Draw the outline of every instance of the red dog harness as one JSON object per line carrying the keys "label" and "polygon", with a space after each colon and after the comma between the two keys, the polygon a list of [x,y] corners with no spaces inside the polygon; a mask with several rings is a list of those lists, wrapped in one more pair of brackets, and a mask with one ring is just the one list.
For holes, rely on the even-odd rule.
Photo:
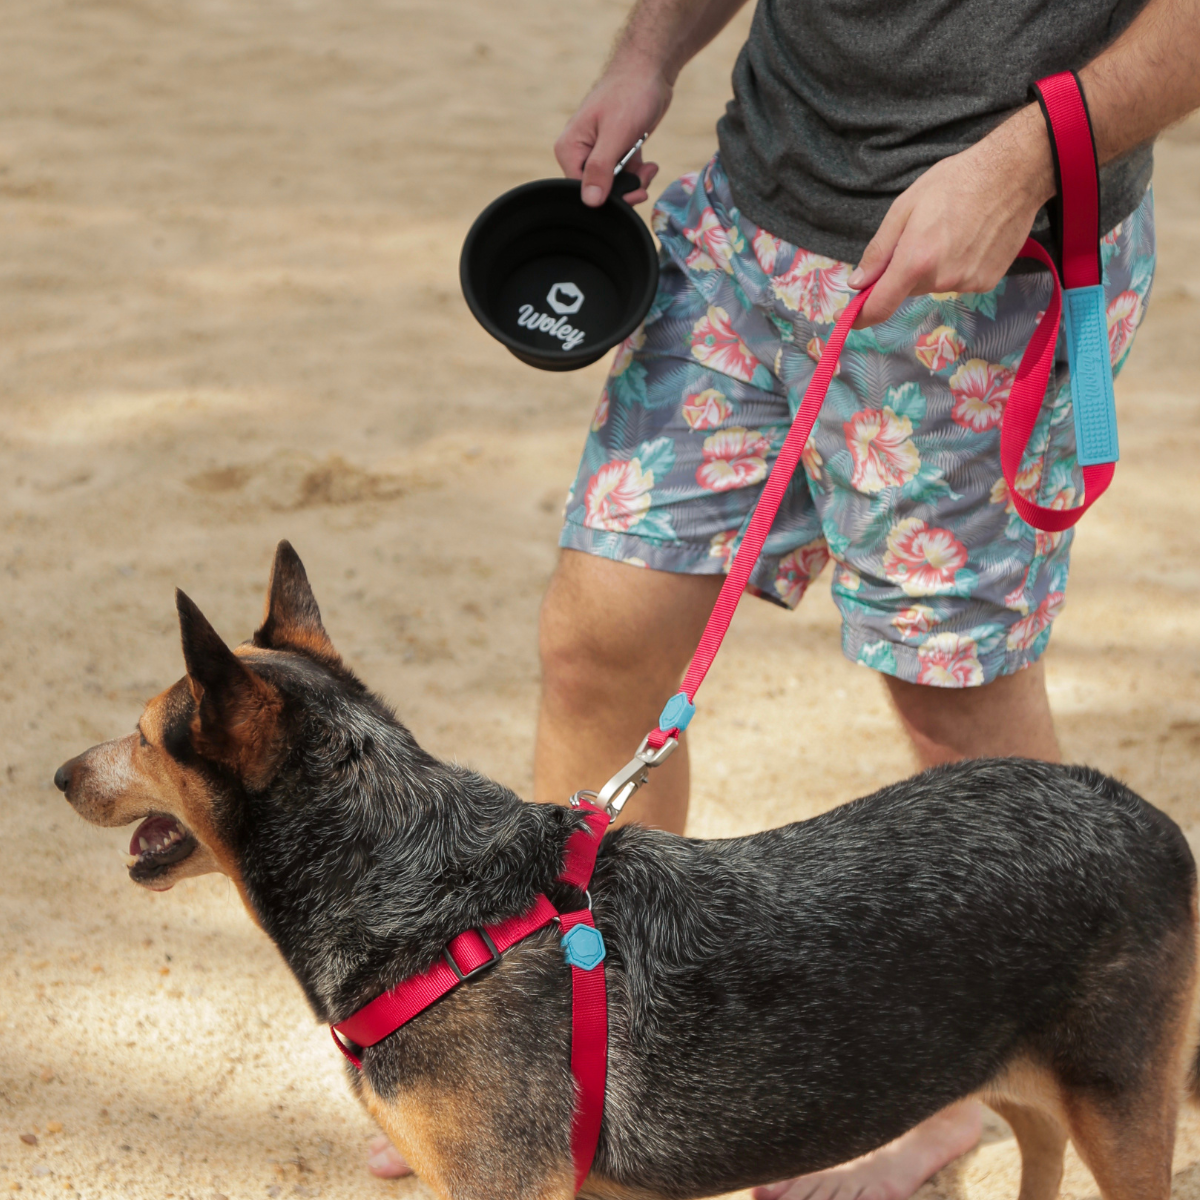
{"label": "red dog harness", "polygon": [[[1111,483],[1116,456],[1116,428],[1101,276],[1098,175],[1089,118],[1077,77],[1069,71],[1038,82],[1036,89],[1051,132],[1058,184],[1063,291],[1053,259],[1037,241],[1027,240],[1020,254],[1040,261],[1051,273],[1054,292],[1022,358],[1004,412],[1001,436],[1001,466],[1014,507],[1025,522],[1045,531],[1071,528]],[[490,926],[464,932],[451,941],[434,967],[404,981],[331,1029],[338,1048],[360,1070],[362,1060],[342,1041],[343,1037],[360,1047],[372,1047],[475,974],[494,965],[509,948],[555,920],[561,926],[565,956],[572,969],[573,1001],[571,1065],[577,1091],[571,1141],[577,1192],[591,1169],[603,1114],[607,1061],[607,1015],[603,940],[588,909],[562,914],[541,894],[527,913]],[[679,691],[664,707],[658,726],[644,739],[633,760],[609,780],[591,805],[577,795],[572,802],[585,811],[586,829],[570,836],[561,881],[587,892],[602,834],[649,772],[672,752],[695,711],[694,697],[720,646],[824,400],[848,333],[872,289],[858,292],[841,313],[758,502]],[[1044,399],[1054,359],[1064,299],[1079,461],[1083,467],[1085,502],[1072,509],[1043,508],[1018,490],[1015,479]]]}
{"label": "red dog harness", "polygon": [[[539,894],[527,913],[457,935],[445,948],[442,959],[420,974],[409,977],[330,1029],[340,1051],[361,1071],[362,1061],[341,1038],[364,1048],[377,1044],[471,977],[496,964],[509,948],[555,921],[559,922],[566,961],[571,965],[573,1001],[571,1066],[577,1093],[572,1123],[571,1144],[577,1192],[592,1167],[603,1113],[607,1063],[607,1010],[603,936],[595,927],[590,907],[580,910],[561,914],[544,894]],[[610,823],[609,815],[581,799],[576,803],[584,813],[586,828],[571,835],[566,845],[564,869],[557,879],[587,894],[602,836]]]}

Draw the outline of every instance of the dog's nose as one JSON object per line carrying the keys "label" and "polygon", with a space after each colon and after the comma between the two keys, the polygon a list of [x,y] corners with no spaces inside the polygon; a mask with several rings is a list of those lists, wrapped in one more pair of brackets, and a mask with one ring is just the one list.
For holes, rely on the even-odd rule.
{"label": "dog's nose", "polygon": [[55,773],[54,778],[55,786],[65,794],[68,790],[71,780],[70,763],[68,762],[59,767]]}

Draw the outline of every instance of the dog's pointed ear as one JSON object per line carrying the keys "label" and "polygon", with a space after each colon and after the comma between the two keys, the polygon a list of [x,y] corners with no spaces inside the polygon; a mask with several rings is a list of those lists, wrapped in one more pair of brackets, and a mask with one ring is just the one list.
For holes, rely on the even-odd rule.
{"label": "dog's pointed ear", "polygon": [[274,769],[282,739],[281,718],[284,700],[277,689],[245,665],[226,645],[189,596],[177,589],[176,600],[188,683],[196,706],[191,725],[191,739],[196,752],[236,771],[252,789],[264,786]]}
{"label": "dog's pointed ear", "polygon": [[340,663],[340,657],[324,629],[319,609],[301,560],[289,542],[283,539],[277,547],[267,594],[263,623],[253,638],[254,645],[264,648],[296,650],[332,663]]}

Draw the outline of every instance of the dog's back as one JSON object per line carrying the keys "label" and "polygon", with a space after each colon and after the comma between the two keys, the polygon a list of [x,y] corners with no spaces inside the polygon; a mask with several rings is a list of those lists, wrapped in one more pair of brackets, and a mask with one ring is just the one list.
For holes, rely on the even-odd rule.
{"label": "dog's back", "polygon": [[609,942],[612,1039],[606,1133],[597,1167],[606,1174],[680,1196],[727,1189],[829,1166],[876,1147],[961,1096],[983,1089],[1019,1061],[1053,1065],[1061,1080],[1081,1089],[1134,1087],[1155,1055],[1159,1026],[1145,1014],[1191,1008],[1195,866],[1176,824],[1121,785],[1094,771],[1019,760],[995,760],[938,768],[811,820],[741,839],[700,843],[635,829],[616,833],[596,875],[596,914]]}

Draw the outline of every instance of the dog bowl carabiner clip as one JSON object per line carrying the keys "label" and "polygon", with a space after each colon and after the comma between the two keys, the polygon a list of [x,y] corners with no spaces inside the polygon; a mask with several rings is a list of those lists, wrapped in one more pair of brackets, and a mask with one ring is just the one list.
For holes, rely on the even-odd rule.
{"label": "dog bowl carabiner clip", "polygon": [[649,746],[649,734],[640,744],[634,758],[608,780],[598,794],[588,792],[576,793],[572,798],[572,804],[578,807],[578,800],[582,797],[594,797],[594,805],[607,813],[610,824],[616,820],[625,805],[635,792],[648,781],[650,769],[663,763],[678,746],[678,740],[673,737],[666,740],[662,746],[656,749]]}

